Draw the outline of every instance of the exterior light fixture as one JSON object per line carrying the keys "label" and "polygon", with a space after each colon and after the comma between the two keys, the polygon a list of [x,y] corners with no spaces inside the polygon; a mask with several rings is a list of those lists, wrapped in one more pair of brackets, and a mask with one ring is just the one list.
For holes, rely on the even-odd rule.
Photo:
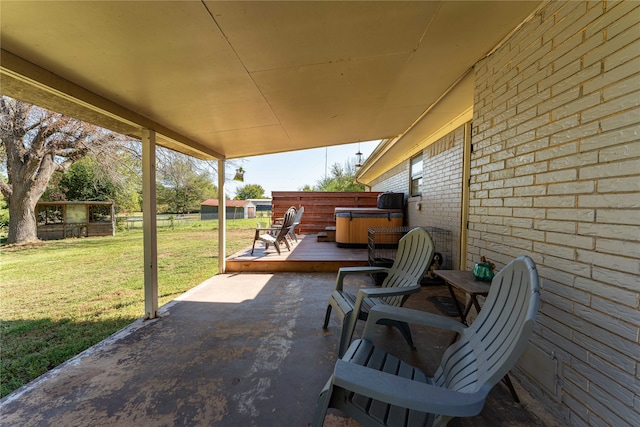
{"label": "exterior light fixture", "polygon": [[240,167],[236,169],[236,172],[234,177],[233,180],[243,182],[244,180],[244,169],[241,167]]}
{"label": "exterior light fixture", "polygon": [[360,150],[360,143],[356,155],[356,162],[355,167],[358,168],[362,166],[363,160],[363,154]]}

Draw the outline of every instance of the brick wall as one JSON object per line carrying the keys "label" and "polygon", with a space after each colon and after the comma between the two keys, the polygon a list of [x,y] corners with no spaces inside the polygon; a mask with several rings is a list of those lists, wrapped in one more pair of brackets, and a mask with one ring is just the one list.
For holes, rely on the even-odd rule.
{"label": "brick wall", "polygon": [[409,189],[409,160],[401,163],[374,180],[371,182],[371,191],[386,192],[384,191],[403,193],[407,196]]}
{"label": "brick wall", "polygon": [[409,224],[416,225],[434,226],[451,231],[452,246],[451,244],[452,259],[450,264],[454,268],[459,268],[460,260],[460,245],[462,204],[462,183],[464,136],[464,126],[462,126],[427,147],[423,151],[423,178],[422,195],[418,197],[413,197],[409,199],[407,210]]}
{"label": "brick wall", "polygon": [[542,302],[532,343],[559,359],[560,403],[540,391],[539,398],[548,409],[565,417],[572,425],[640,426],[640,105],[640,1],[610,2],[550,2],[533,19],[523,25],[502,47],[476,65],[472,144],[468,268],[483,254],[501,266],[519,254],[529,254],[537,264],[543,284]]}
{"label": "brick wall", "polygon": [[[451,246],[452,258],[447,264],[459,269],[460,255],[461,213],[462,187],[462,170],[464,139],[464,126],[459,128],[431,144],[423,150],[423,179],[422,196],[408,198],[405,217],[405,224],[412,226],[432,226],[441,228],[451,231]],[[409,159],[372,181],[372,191],[388,191],[401,192],[407,195],[409,191]]]}

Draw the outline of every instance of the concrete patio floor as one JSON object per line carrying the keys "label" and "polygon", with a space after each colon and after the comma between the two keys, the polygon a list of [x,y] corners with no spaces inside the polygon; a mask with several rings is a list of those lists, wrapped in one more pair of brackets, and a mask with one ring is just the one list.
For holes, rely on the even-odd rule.
{"label": "concrete patio floor", "polygon": [[[331,374],[335,362],[340,326],[334,315],[326,332],[322,326],[328,296],[334,285],[335,273],[316,273],[242,274],[217,275],[160,309],[161,318],[145,322],[139,321],[3,399],[0,408],[0,424],[7,426],[304,426],[310,425],[318,393]],[[551,426],[555,422],[539,410],[524,390],[514,381],[522,403],[515,403],[502,382],[494,388],[481,415],[472,418],[451,420],[450,426]],[[438,331],[413,329],[418,351],[411,351],[396,330],[380,326],[379,341],[399,355],[431,372],[452,335]],[[407,306],[439,312],[425,297],[430,294],[447,295],[444,287],[428,286],[409,298]],[[355,422],[332,412],[325,421],[325,426],[358,426]],[[365,276],[350,282],[352,286],[371,286],[372,280]]]}

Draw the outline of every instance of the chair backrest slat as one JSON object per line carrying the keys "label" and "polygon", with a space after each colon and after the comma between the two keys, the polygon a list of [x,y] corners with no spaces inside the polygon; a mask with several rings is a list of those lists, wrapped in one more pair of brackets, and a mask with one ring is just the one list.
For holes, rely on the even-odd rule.
{"label": "chair backrest slat", "polygon": [[[432,261],[435,251],[435,247],[432,239],[429,233],[425,230],[419,227],[413,229],[400,239],[397,254],[393,264],[390,268],[387,276],[382,283],[381,287],[404,287],[418,284],[428,269]],[[401,306],[407,296],[384,297],[384,302],[390,305]]]}
{"label": "chair backrest slat", "polygon": [[539,280],[535,265],[529,257],[521,256],[512,261],[494,277],[484,305],[474,322],[464,332],[459,339],[446,350],[434,378],[435,384],[455,390],[472,392],[484,385],[492,387],[505,376],[520,356],[527,342],[534,323],[539,301]]}
{"label": "chair backrest slat", "polygon": [[304,212],[304,206],[300,206],[298,209],[294,218],[291,225],[298,224],[300,224],[299,223]]}
{"label": "chair backrest slat", "polygon": [[276,239],[277,243],[284,238],[288,232],[289,228],[292,224],[296,214],[296,210],[294,207],[290,207],[286,212],[283,218],[283,221],[281,227],[278,231]]}

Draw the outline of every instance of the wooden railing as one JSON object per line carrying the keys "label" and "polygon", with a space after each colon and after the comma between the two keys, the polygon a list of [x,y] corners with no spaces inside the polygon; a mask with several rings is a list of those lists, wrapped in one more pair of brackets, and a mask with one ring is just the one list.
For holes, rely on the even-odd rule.
{"label": "wooden railing", "polygon": [[297,232],[303,234],[315,234],[319,232],[324,231],[326,226],[335,226],[334,210],[336,207],[369,208],[375,208],[377,205],[377,198],[380,192],[308,192],[292,191],[290,192],[272,192],[272,206],[274,218],[282,217],[287,209],[292,206],[298,207],[303,205],[305,209],[300,225],[296,229]]}

